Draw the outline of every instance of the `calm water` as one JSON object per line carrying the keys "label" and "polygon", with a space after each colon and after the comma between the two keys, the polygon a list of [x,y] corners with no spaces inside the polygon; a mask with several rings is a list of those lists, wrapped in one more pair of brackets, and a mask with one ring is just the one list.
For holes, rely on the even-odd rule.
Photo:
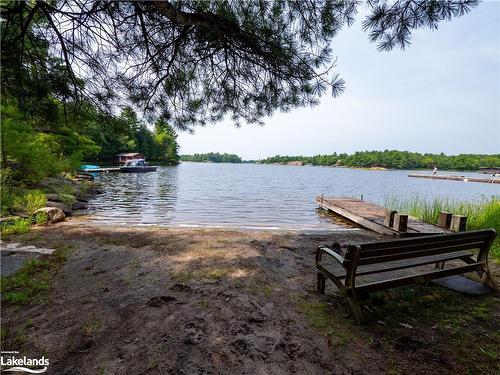
{"label": "calm water", "polygon": [[[371,171],[324,167],[302,167],[271,165],[238,164],[184,163],[175,167],[159,167],[157,173],[131,174],[112,173],[98,175],[97,180],[106,192],[90,202],[90,220],[108,224],[114,224],[194,226],[223,226],[251,228],[314,229],[332,229],[332,219],[316,210],[315,197],[319,195],[364,197],[367,201],[382,204],[387,197],[393,195],[399,198],[410,198],[414,196],[443,197],[456,200],[473,200],[500,194],[500,185],[494,184],[419,179],[406,177],[410,171]],[[462,175],[474,175],[473,173],[455,172]]]}

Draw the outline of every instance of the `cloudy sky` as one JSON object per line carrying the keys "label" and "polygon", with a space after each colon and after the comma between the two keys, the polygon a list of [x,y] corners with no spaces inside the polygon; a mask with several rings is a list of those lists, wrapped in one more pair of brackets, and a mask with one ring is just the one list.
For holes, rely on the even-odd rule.
{"label": "cloudy sky", "polygon": [[315,108],[297,109],[289,113],[278,113],[265,120],[266,126],[244,125],[238,129],[229,121],[197,129],[194,135],[184,133],[179,136],[182,153],[222,152],[235,153],[246,159],[257,159],[278,154],[285,155],[312,155],[322,153],[393,149],[450,154],[467,153],[500,153],[500,0],[484,1],[467,16],[440,24],[438,31],[420,30],[414,33],[411,46],[404,51],[379,52],[362,31],[360,20],[349,29],[343,30],[334,41],[333,49],[338,56],[337,70],[347,82],[346,90],[341,97],[335,99],[326,94],[321,100],[321,104]]}

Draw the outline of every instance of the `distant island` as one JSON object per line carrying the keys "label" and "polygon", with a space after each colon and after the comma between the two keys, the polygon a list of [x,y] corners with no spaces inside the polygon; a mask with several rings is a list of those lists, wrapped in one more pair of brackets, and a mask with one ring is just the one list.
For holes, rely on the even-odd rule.
{"label": "distant island", "polygon": [[202,154],[197,153],[192,155],[181,155],[180,158],[181,161],[196,162],[202,162],[225,163],[243,163],[242,159],[238,155],[225,153],[216,153],[210,152],[212,153],[200,153]]}
{"label": "distant island", "polygon": [[362,151],[351,154],[344,153],[320,154],[312,156],[284,156],[278,155],[259,160],[243,160],[240,156],[233,154],[210,153],[187,155],[181,155],[181,161],[211,162],[218,163],[251,163],[294,165],[336,166],[341,167],[364,168],[393,169],[431,169],[435,166],[442,170],[476,170],[487,167],[491,168],[500,167],[500,154],[467,154],[451,155],[426,153],[422,154],[414,152],[390,150],[382,151]]}
{"label": "distant island", "polygon": [[495,167],[500,166],[500,154],[487,155],[483,154],[472,154],[446,155],[444,153],[436,154],[427,153],[423,154],[413,152],[393,150],[386,150],[382,151],[364,151],[351,154],[342,153],[338,153],[310,156],[279,156],[269,157],[259,162],[266,164],[287,164],[292,163],[302,165],[339,166],[362,168],[412,169],[428,169],[436,166],[440,169],[447,170],[453,169],[458,170],[476,170],[482,167]]}

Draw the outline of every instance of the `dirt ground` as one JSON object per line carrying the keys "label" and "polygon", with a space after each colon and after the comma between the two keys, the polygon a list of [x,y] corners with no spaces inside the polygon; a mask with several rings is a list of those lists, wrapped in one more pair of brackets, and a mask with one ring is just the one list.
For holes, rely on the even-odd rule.
{"label": "dirt ground", "polygon": [[[327,234],[308,234],[144,227],[140,228],[94,226],[73,220],[63,224],[38,228],[27,234],[15,237],[19,242],[68,250],[68,259],[54,273],[48,292],[34,299],[26,305],[2,304],[2,348],[36,356],[44,355],[50,359],[49,374],[329,374],[442,373],[495,373],[498,368],[498,327],[500,309],[497,296],[469,297],[434,286],[408,289],[370,301],[377,317],[366,326],[356,327],[348,317],[344,303],[330,283],[326,297],[317,293],[314,254],[317,245],[339,241],[344,243],[372,241],[380,237],[363,230],[334,232]],[[441,300],[448,295],[458,306],[450,311],[451,303]]]}

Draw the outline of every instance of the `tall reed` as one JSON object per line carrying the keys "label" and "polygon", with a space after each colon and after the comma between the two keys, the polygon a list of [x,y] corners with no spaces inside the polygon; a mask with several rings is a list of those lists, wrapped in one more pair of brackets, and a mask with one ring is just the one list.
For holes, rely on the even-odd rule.
{"label": "tall reed", "polygon": [[445,198],[429,198],[422,196],[417,196],[412,199],[400,199],[394,196],[388,196],[385,200],[385,207],[416,217],[430,223],[437,223],[439,212],[444,211],[467,216],[467,230],[494,228],[497,232],[497,238],[491,252],[495,258],[500,259],[500,198],[497,197],[483,198],[477,201],[456,201]]}

